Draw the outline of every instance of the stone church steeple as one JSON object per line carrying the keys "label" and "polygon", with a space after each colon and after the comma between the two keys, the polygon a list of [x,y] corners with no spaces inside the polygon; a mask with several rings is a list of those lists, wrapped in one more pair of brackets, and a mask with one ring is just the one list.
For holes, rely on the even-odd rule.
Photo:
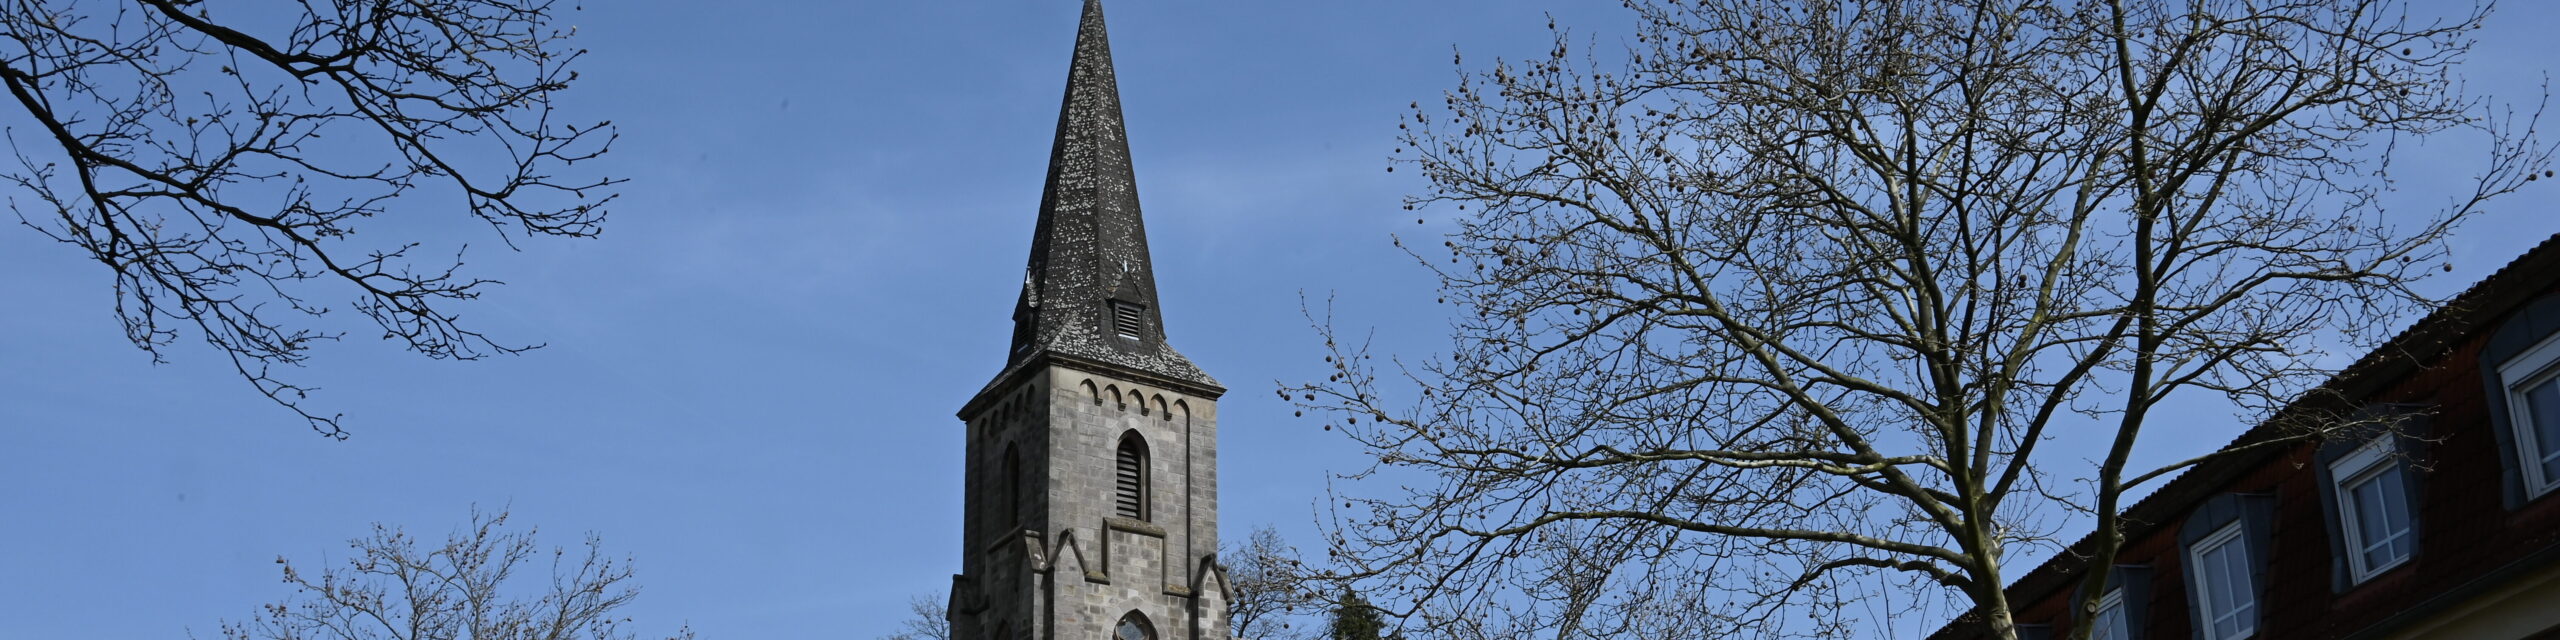
{"label": "stone church steeple", "polygon": [[1013,317],[1016,325],[1003,369],[957,415],[967,426],[962,573],[955,576],[948,607],[955,639],[1001,639],[1226,640],[1225,575],[1217,563],[1216,400],[1225,389],[1169,345],[1144,227],[1100,1],[1085,1],[1028,261]]}

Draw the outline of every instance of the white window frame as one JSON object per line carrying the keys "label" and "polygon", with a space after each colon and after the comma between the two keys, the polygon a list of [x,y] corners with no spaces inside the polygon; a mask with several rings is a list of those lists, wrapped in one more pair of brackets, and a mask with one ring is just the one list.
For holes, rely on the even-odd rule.
{"label": "white window frame", "polygon": [[[2216,636],[2217,614],[2229,615],[2239,610],[2243,601],[2253,610],[2257,608],[2255,579],[2245,574],[2252,561],[2249,551],[2241,535],[2244,530],[2244,522],[2235,521],[2203,539],[2187,550],[2191,587],[2196,589],[2205,640],[2237,640],[2254,636],[2257,615],[2243,621],[2247,625],[2230,637]],[[2216,612],[2212,610],[2212,589],[2222,588],[2211,583],[2214,576],[2207,565],[2205,558],[2209,552],[2231,545],[2239,545],[2232,550],[2238,554],[2241,575],[2225,576],[2227,581],[2240,583],[2243,587],[2230,595],[2234,605],[2230,611]]]}
{"label": "white window frame", "polygon": [[[2099,600],[2097,612],[2091,619],[2091,632],[2089,636],[2092,640],[2130,640],[2130,623],[2122,617],[2127,614],[2122,607],[2123,589],[2120,587],[2109,591]],[[2114,615],[2122,628],[2128,632],[2123,637],[2115,633],[2116,627],[2109,627],[2108,622],[2110,614]]]}
{"label": "white window frame", "polygon": [[2554,335],[2499,366],[2500,380],[2506,383],[2506,394],[2511,426],[2514,433],[2519,464],[2528,497],[2539,497],[2560,487],[2560,477],[2545,477],[2543,471],[2543,455],[2525,393],[2529,389],[2560,376],[2560,335]]}
{"label": "white window frame", "polygon": [[[2332,495],[2336,502],[2352,583],[2361,583],[2374,576],[2406,563],[2414,554],[2413,550],[2379,566],[2368,566],[2364,551],[2371,543],[2364,538],[2353,490],[2355,486],[2367,481],[2378,481],[2380,474],[2396,472],[2397,468],[2393,463],[2396,436],[2386,433],[2331,463]],[[2398,538],[2414,535],[2410,511],[2414,506],[2405,494],[2407,478],[2403,478],[2403,495],[2385,497],[2400,502],[2399,518],[2389,520],[2386,524],[2399,527]]]}

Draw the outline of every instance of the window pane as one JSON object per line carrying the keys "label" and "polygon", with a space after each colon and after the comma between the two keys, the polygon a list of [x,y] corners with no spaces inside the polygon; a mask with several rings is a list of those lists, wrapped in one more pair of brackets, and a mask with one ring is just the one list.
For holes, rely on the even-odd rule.
{"label": "window pane", "polygon": [[2223,546],[2224,558],[2230,591],[2230,599],[2234,604],[2229,610],[2235,634],[2249,632],[2253,627],[2252,610],[2254,606],[2254,596],[2251,579],[2245,560],[2244,545],[2236,538]]}
{"label": "window pane", "polygon": [[2206,600],[2208,619],[2219,621],[2233,608],[2230,574],[2226,559],[2230,544],[2226,544],[2203,553],[2202,580],[2208,596]]}
{"label": "window pane", "polygon": [[2542,382],[2526,391],[2526,401],[2539,451],[2539,458],[2543,466],[2543,478],[2548,482],[2560,478],[2560,377]]}
{"label": "window pane", "polygon": [[2091,640],[2130,640],[2131,636],[2129,623],[2120,602],[2110,604],[2101,609],[2096,618]]}
{"label": "window pane", "polygon": [[2377,512],[2383,515],[2384,526],[2379,530],[2372,532],[2372,548],[2368,556],[2368,567],[2378,567],[2401,560],[2409,555],[2411,538],[2408,534],[2410,528],[2409,507],[2401,473],[2396,470],[2388,470],[2376,476],[2370,484],[2377,495]]}
{"label": "window pane", "polygon": [[2388,499],[2380,478],[2391,475],[2384,473],[2367,478],[2351,486],[2349,490],[2356,518],[2357,533],[2364,547],[2369,550],[2380,544],[2385,544],[2390,532],[2387,503]]}
{"label": "window pane", "polygon": [[[2413,553],[2414,536],[2410,534],[2412,524],[2404,504],[2399,510],[2395,511],[2397,515],[2395,520],[2396,528],[2390,542],[2389,556],[2395,560],[2408,557]],[[2405,500],[2406,493],[2399,493],[2402,499]]]}
{"label": "window pane", "polygon": [[2385,498],[2382,502],[2387,508],[2387,521],[2391,523],[2392,532],[2405,532],[2409,525],[2409,511],[2408,496],[2404,483],[2403,470],[2391,469],[2376,476],[2375,483],[2380,486],[2380,491]]}

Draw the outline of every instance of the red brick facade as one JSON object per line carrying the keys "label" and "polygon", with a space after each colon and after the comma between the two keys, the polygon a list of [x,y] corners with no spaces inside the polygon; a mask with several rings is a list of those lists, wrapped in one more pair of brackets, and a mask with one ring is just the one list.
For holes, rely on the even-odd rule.
{"label": "red brick facade", "polygon": [[[2365,405],[2404,403],[2431,413],[2411,447],[2416,550],[2410,560],[2343,589],[2326,512],[2319,443],[2302,443],[2263,454],[2226,457],[2188,471],[2128,511],[2128,540],[2116,564],[2147,566],[2149,588],[2137,640],[2184,640],[2196,636],[2181,527],[2203,502],[2228,492],[2273,495],[2272,547],[2256,600],[2259,610],[2254,638],[2305,639],[2419,637],[2470,637],[2478,632],[2433,626],[2491,600],[2560,612],[2560,600],[2513,592],[2560,570],[2560,491],[2519,501],[2504,487],[2517,465],[2500,443],[2489,411],[2507,411],[2504,398],[2491,399],[2481,355],[2493,332],[2538,303],[2546,310],[2560,300],[2560,236],[2555,236],[2342,374],[2330,387]],[[2067,553],[2024,575],[2010,589],[2017,620],[2034,634],[2059,637],[2074,624],[2069,607],[2081,568]],[[2509,637],[2560,639],[2560,627],[2531,626]],[[1939,638],[1971,636],[1962,621],[1939,632]]]}

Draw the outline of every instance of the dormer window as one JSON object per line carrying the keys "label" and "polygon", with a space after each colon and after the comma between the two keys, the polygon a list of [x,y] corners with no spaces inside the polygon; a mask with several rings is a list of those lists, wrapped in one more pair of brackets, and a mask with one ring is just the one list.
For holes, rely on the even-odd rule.
{"label": "dormer window", "polygon": [[2509,422],[2513,425],[2516,452],[2520,457],[2523,485],[2527,498],[2538,497],[2560,487],[2560,335],[2555,335],[2498,366],[2498,374],[2505,383]]}
{"label": "dormer window", "polygon": [[1113,330],[1120,338],[1131,341],[1139,341],[1143,339],[1145,325],[1144,318],[1144,307],[1137,304],[1120,301],[1112,301],[1111,306]]}
{"label": "dormer window", "polygon": [[2275,501],[2270,494],[2222,494],[2203,502],[2186,515],[2178,537],[2184,552],[2188,604],[2193,631],[2188,636],[2204,640],[2236,640],[2260,636],[2262,615],[2259,604],[2268,581],[2266,573],[2273,540]]}
{"label": "dormer window", "polygon": [[2091,640],[2134,640],[2131,623],[2125,610],[2123,589],[2119,588],[2107,592],[2100,600],[2091,635]]}
{"label": "dormer window", "polygon": [[2324,498],[2332,501],[2328,508],[2337,520],[2332,526],[2337,535],[2333,537],[2344,565],[2344,582],[2332,584],[2339,589],[2365,581],[2407,561],[2415,551],[2415,531],[2409,482],[2401,463],[2398,434],[2384,433],[2329,462]]}
{"label": "dormer window", "polygon": [[2226,526],[2189,549],[2190,579],[2196,594],[2195,599],[2204,606],[2198,613],[2207,640],[2234,640],[2252,635],[2256,629],[2257,585],[2253,579],[2247,544],[2241,539],[2245,529],[2240,523]]}
{"label": "dormer window", "polygon": [[2560,492],[2560,294],[2545,294],[2516,310],[2491,333],[2479,356],[2491,410],[2487,412],[2502,464],[2501,488],[2504,506],[2511,511]]}

